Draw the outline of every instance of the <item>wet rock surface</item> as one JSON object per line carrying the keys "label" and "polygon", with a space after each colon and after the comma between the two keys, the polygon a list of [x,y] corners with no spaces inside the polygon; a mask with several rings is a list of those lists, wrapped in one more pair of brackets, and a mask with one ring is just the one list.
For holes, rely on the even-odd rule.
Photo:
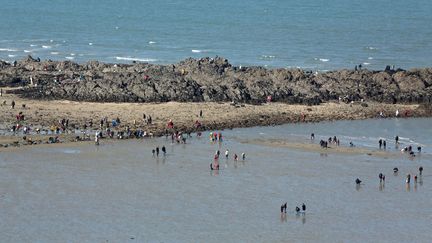
{"label": "wet rock surface", "polygon": [[295,104],[313,105],[341,98],[347,101],[357,101],[361,99],[386,103],[432,103],[432,68],[415,69],[407,71],[399,69],[382,71],[360,70],[343,70],[318,73],[296,69],[268,69],[261,67],[234,67],[225,59],[220,57],[195,59],[190,58],[173,65],[157,65],[144,63],[122,64],[109,64],[92,61],[82,64],[66,61],[41,61],[30,57],[13,64],[0,61],[0,87],[24,86],[25,88],[14,91],[23,97],[37,99],[64,99],[78,101],[105,102],[158,102],[177,101],[181,102],[224,101],[232,101],[256,104],[265,102],[267,97],[271,96],[273,101]]}

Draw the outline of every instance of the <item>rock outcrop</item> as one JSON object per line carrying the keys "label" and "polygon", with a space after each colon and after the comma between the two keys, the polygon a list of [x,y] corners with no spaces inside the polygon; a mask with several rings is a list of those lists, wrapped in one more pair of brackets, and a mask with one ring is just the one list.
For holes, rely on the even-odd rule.
{"label": "rock outcrop", "polygon": [[144,63],[122,64],[109,64],[93,61],[82,64],[66,61],[41,61],[30,57],[13,64],[0,61],[0,86],[26,86],[18,92],[23,96],[36,99],[63,99],[81,101],[110,102],[156,102],[177,101],[181,102],[220,101],[231,101],[251,103],[263,103],[269,95],[275,101],[297,104],[305,104],[314,105],[324,101],[335,100],[341,98],[347,101],[364,99],[387,103],[432,103],[432,68],[416,69],[407,71],[399,70],[372,71],[368,70],[343,70],[320,73],[315,73],[298,69],[268,69],[261,67],[236,67],[231,65],[228,60],[221,57],[196,59],[190,58],[173,65],[157,65]]}

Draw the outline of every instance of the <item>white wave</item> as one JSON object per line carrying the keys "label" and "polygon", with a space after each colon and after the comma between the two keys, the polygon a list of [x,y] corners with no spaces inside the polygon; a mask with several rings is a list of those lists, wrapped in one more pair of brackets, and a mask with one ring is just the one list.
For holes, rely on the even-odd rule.
{"label": "white wave", "polygon": [[319,61],[323,62],[327,62],[331,60],[330,59],[320,58]]}
{"label": "white wave", "polygon": [[71,56],[75,56],[77,54],[73,53],[70,53]]}
{"label": "white wave", "polygon": [[55,41],[51,39],[50,41],[51,43]]}
{"label": "white wave", "polygon": [[60,53],[58,52],[51,52],[50,54],[54,55],[58,55]]}
{"label": "white wave", "polygon": [[9,54],[8,57],[16,57],[16,55]]}
{"label": "white wave", "polygon": [[363,65],[370,65],[372,63],[364,62]]}
{"label": "white wave", "polygon": [[375,58],[371,57],[368,57],[368,60],[373,60]]}
{"label": "white wave", "polygon": [[66,56],[65,58],[69,60],[73,60],[75,58],[71,56]]}
{"label": "white wave", "polygon": [[371,47],[366,47],[366,49],[371,50],[378,50],[378,48],[374,47],[373,47],[369,46]]}
{"label": "white wave", "polygon": [[53,48],[50,46],[46,45],[42,45],[42,48],[46,49]]}
{"label": "white wave", "polygon": [[35,47],[39,45],[34,44],[30,44],[31,47]]}
{"label": "white wave", "polygon": [[157,60],[158,59],[143,58],[127,57],[115,57],[115,59],[120,60],[131,61],[148,62],[156,62]]}
{"label": "white wave", "polygon": [[94,44],[90,42],[90,43],[87,44],[91,46]]}
{"label": "white wave", "polygon": [[25,53],[33,52],[31,50],[24,50]]}
{"label": "white wave", "polygon": [[195,49],[190,50],[194,53],[205,53],[210,51],[208,50],[203,50]]}
{"label": "white wave", "polygon": [[0,48],[0,51],[11,52],[16,52],[17,50],[16,49],[4,48]]}
{"label": "white wave", "polygon": [[158,42],[152,41],[147,42],[150,44],[156,44]]}
{"label": "white wave", "polygon": [[276,57],[273,55],[261,55],[261,58],[264,59],[273,59]]}

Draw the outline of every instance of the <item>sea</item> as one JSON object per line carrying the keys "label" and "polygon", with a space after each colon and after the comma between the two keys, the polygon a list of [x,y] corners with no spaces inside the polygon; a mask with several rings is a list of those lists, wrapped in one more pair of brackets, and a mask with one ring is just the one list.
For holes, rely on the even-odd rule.
{"label": "sea", "polygon": [[[99,146],[87,143],[30,146],[17,149],[1,150],[0,156],[0,242],[432,242],[431,224],[432,218],[432,133],[430,118],[407,119],[375,119],[360,121],[343,121],[245,128],[222,131],[223,142],[212,142],[207,132],[198,138],[194,133],[184,144],[172,143],[170,138],[152,138],[116,141],[102,140]],[[332,136],[338,136],[342,148],[349,152],[339,153],[330,148],[309,150],[299,147],[273,146],[273,142],[312,144]],[[221,152],[218,172],[209,168],[217,149]],[[387,140],[386,154],[374,155],[379,150],[378,139]],[[168,154],[153,156],[151,150],[165,145]],[[415,157],[402,153],[399,149],[412,145]],[[306,212],[296,213],[294,208],[306,204]],[[280,214],[280,206],[287,202],[287,213]],[[378,173],[386,175],[385,183],[379,182]],[[405,183],[407,173],[412,175],[410,184]],[[233,155],[247,155],[235,162]],[[400,144],[396,146],[394,136],[400,136]],[[361,185],[356,187],[355,178],[362,179]],[[424,169],[421,177],[418,170],[421,165]],[[310,133],[315,133],[315,141],[310,139]],[[422,152],[417,152],[417,146],[422,146]],[[414,182],[413,176],[418,174],[418,181]],[[228,160],[223,155],[229,150]],[[395,166],[400,170],[393,174]],[[356,147],[349,147],[351,141]]]}
{"label": "sea", "polygon": [[138,0],[112,1],[82,0],[67,1],[35,0],[8,1],[0,0],[0,59],[10,62],[24,58],[29,55],[43,59],[75,61],[81,63],[91,60],[97,60],[110,63],[129,63],[133,61],[162,64],[175,63],[190,57],[196,58],[221,56],[227,58],[233,65],[254,66],[264,66],[272,68],[298,68],[321,71],[349,68],[353,69],[357,65],[374,70],[382,70],[388,65],[406,69],[430,66],[432,53],[432,14],[432,1],[428,0],[366,0],[358,1],[336,0],[255,0],[241,1],[221,0],[217,1],[201,0],[162,0],[158,1]]}

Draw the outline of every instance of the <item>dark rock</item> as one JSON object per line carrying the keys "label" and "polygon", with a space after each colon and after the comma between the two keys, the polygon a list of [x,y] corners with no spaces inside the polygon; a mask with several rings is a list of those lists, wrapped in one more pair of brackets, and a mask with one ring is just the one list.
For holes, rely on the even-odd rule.
{"label": "dark rock", "polygon": [[272,96],[272,101],[296,104],[317,105],[324,101],[337,100],[341,97],[345,102],[367,100],[388,103],[432,103],[432,68],[416,69],[406,71],[401,69],[380,71],[360,70],[343,70],[320,73],[315,73],[298,69],[268,69],[261,67],[234,67],[225,59],[220,57],[195,59],[189,58],[174,65],[155,65],[143,63],[123,64],[109,64],[92,61],[83,64],[79,64],[68,61],[39,61],[30,56],[18,62],[16,67],[5,62],[0,62],[0,87],[29,85],[31,77],[35,85],[14,91],[27,98],[44,99],[63,99],[81,101],[108,102],[165,102],[169,101],[190,102],[199,102],[203,101],[222,102],[231,101],[254,104],[260,104],[266,101],[267,96]]}

